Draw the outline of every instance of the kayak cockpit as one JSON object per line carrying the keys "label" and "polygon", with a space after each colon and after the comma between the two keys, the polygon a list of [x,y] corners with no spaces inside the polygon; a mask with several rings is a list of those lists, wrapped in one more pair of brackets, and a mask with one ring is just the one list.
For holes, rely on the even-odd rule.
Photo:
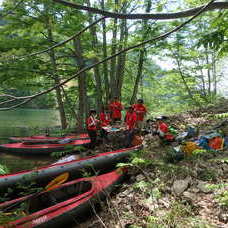
{"label": "kayak cockpit", "polygon": [[[92,182],[90,181],[81,181],[67,185],[64,185],[60,187],[53,190],[36,194],[31,196],[29,196],[27,200],[23,200],[22,202],[18,204],[17,201],[12,202],[12,204],[8,204],[3,210],[5,213],[17,211],[19,212],[21,211],[26,215],[28,215],[36,212],[50,207],[65,201],[76,198],[76,196],[79,201],[81,199],[80,195],[83,197],[88,195],[89,191],[90,193],[92,189]],[[14,213],[11,214],[14,215]]]}
{"label": "kayak cockpit", "polygon": [[30,200],[28,209],[29,213],[33,213],[38,211],[52,206],[67,200],[83,195],[88,192],[91,191],[92,187],[92,183],[89,181],[81,181],[76,183],[56,189],[51,191],[45,192],[40,195],[34,199]]}

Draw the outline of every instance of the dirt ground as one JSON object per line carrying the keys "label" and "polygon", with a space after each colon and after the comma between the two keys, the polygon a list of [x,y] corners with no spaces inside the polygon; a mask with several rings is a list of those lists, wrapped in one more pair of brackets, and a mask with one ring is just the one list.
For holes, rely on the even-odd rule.
{"label": "dirt ground", "polygon": [[[110,197],[101,205],[102,210],[98,210],[94,215],[89,217],[87,221],[80,224],[74,225],[74,227],[84,228],[98,228],[102,227],[115,228],[137,228],[141,227],[150,228],[182,228],[197,227],[201,228],[214,227],[224,228],[228,227],[228,148],[221,151],[213,152],[209,151],[196,156],[189,156],[178,162],[174,163],[167,162],[166,157],[167,153],[172,149],[172,145],[161,145],[158,139],[150,135],[146,135],[144,142],[144,148],[138,157],[142,161],[135,164],[129,171],[129,177],[125,183]],[[225,120],[217,118],[215,113],[223,113],[228,112],[228,106],[226,101],[221,101],[219,105],[170,117],[170,123],[178,128],[179,132],[184,131],[187,125],[198,127],[200,135],[204,135]]]}

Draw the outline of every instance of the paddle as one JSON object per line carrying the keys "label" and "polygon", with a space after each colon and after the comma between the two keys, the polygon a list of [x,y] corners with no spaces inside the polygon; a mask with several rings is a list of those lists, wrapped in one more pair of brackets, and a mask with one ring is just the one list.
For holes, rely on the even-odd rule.
{"label": "paddle", "polygon": [[12,208],[25,201],[30,200],[36,197],[42,193],[45,192],[52,190],[58,187],[63,183],[69,178],[69,173],[67,172],[65,173],[64,173],[58,176],[50,182],[48,184],[44,189],[44,191],[38,192],[31,195],[27,198],[25,198],[10,205],[2,210],[1,212],[4,212]]}
{"label": "paddle", "polygon": [[57,187],[61,184],[65,182],[69,177],[69,173],[67,172],[65,173],[64,173],[58,176],[50,182],[48,184],[45,188],[45,191],[49,191],[52,190]]}

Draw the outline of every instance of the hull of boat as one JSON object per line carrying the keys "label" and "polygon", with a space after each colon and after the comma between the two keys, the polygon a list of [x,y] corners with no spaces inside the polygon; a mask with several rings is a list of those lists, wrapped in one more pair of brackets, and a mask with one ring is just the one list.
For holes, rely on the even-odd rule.
{"label": "hull of boat", "polygon": [[89,137],[87,133],[81,133],[83,134],[71,135],[59,137],[54,137],[42,135],[39,135],[27,137],[11,137],[8,139],[12,142],[24,142],[22,141],[29,142],[38,142],[45,141],[43,142],[48,141],[48,142],[51,141],[55,141],[62,140],[67,138],[76,139],[89,139]]}
{"label": "hull of boat", "polygon": [[138,151],[143,146],[134,146],[136,147],[127,148],[109,152],[101,153],[97,155],[83,158],[78,160],[75,160],[67,162],[59,163],[47,166],[32,170],[27,170],[16,173],[8,174],[0,176],[0,189],[4,190],[5,188],[21,183],[21,184],[28,183],[34,181],[39,184],[40,183],[47,183],[55,177],[64,172],[69,172],[71,178],[76,178],[81,176],[85,172],[93,172],[103,170],[109,170],[113,168],[117,163],[123,161],[131,155],[134,151]]}
{"label": "hull of boat", "polygon": [[22,142],[18,143],[2,144],[0,146],[0,151],[17,154],[18,155],[22,154],[23,155],[47,155],[53,152],[60,152],[70,148],[68,147],[70,146],[74,146],[72,147],[80,146],[84,146],[89,144],[90,143],[90,139],[82,139],[78,140],[74,140],[69,143],[44,143],[46,142],[36,144],[36,142]]}
{"label": "hull of boat", "polygon": [[[60,227],[64,224],[68,223],[71,221],[77,220],[80,216],[85,214],[85,212],[91,209],[95,203],[100,203],[100,201],[107,197],[110,193],[118,184],[122,182],[125,172],[122,170],[117,170],[98,176],[87,178],[83,178],[66,183],[62,185],[58,188],[47,193],[56,199],[57,203],[55,205],[45,208],[46,204],[42,209],[21,218],[6,225],[12,227],[49,227]],[[82,184],[86,185],[86,190],[78,195],[76,189],[74,195],[76,196],[67,198],[65,201],[59,202],[61,199],[61,194],[66,194],[67,190],[75,186]],[[37,200],[42,204],[42,194],[46,194],[42,192]],[[14,204],[18,200],[11,202]],[[18,199],[19,202],[22,199]],[[10,206],[10,203],[6,204]],[[2,207],[1,203],[0,205],[1,209]]]}

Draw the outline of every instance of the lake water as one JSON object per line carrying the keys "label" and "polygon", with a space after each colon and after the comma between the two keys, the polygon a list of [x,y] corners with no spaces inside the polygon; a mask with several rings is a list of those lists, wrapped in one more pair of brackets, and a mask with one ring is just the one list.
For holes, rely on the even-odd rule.
{"label": "lake water", "polygon": [[[8,138],[14,136],[29,136],[37,134],[45,134],[46,129],[48,129],[56,127],[60,127],[60,121],[59,114],[57,110],[48,110],[26,109],[15,109],[17,110],[3,111],[0,112],[0,144],[9,142]],[[49,164],[56,159],[46,156],[47,157],[22,156],[18,156],[9,154],[5,154],[0,151],[0,164],[6,165],[9,168],[10,172],[14,172],[26,169],[30,169],[36,167],[44,165]]]}

